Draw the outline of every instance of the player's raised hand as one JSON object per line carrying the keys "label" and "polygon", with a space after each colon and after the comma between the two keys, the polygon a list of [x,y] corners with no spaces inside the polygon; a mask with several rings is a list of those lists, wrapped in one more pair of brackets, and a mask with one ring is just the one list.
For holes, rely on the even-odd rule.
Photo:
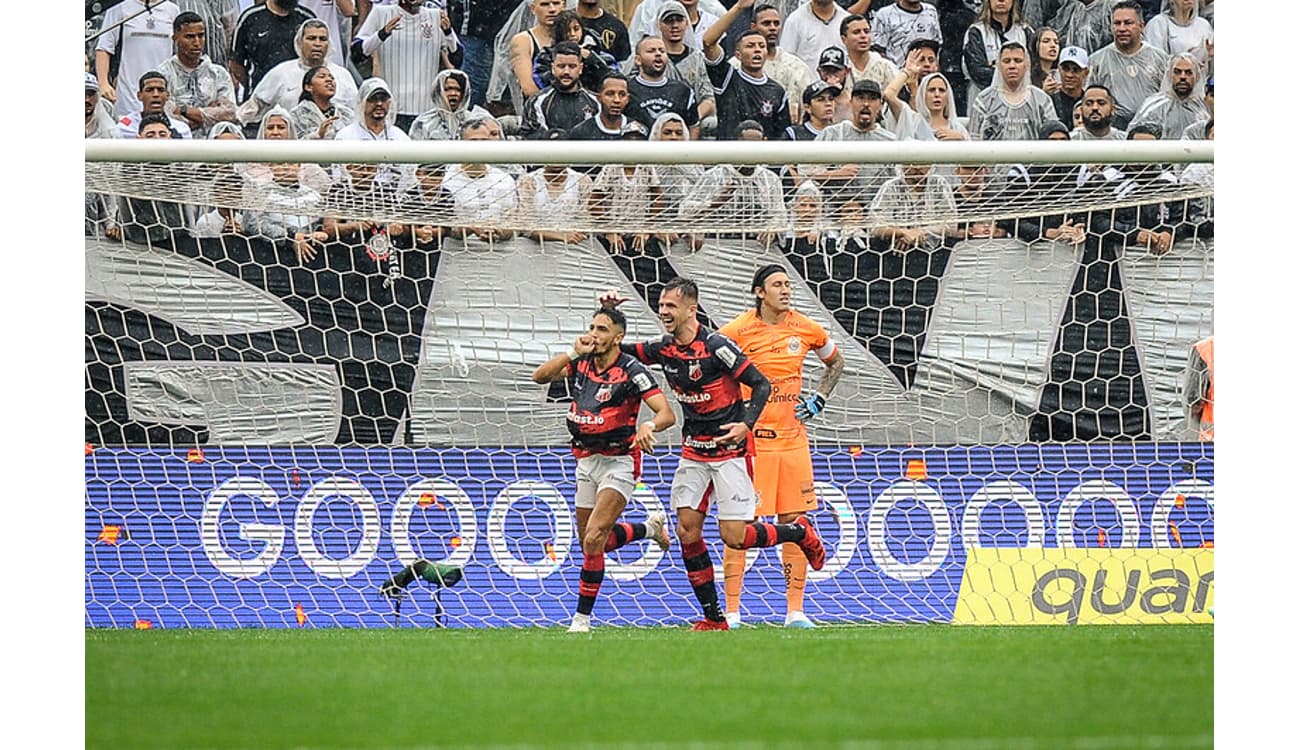
{"label": "player's raised hand", "polygon": [[795,416],[802,422],[806,422],[820,414],[825,409],[825,398],[819,393],[814,393],[810,395],[802,397],[795,408]]}
{"label": "player's raised hand", "polygon": [[594,351],[595,343],[595,339],[588,334],[582,334],[575,342],[574,347],[574,351],[580,355],[585,355]]}
{"label": "player's raised hand", "polygon": [[616,289],[610,289],[600,293],[597,297],[597,301],[602,308],[614,308],[631,298],[624,296]]}

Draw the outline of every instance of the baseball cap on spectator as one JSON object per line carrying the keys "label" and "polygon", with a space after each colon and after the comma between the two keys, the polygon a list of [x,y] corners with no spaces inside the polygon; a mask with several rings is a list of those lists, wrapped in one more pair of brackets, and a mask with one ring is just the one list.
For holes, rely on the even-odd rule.
{"label": "baseball cap on spectator", "polygon": [[852,96],[856,97],[864,95],[882,99],[882,91],[878,82],[871,79],[863,79],[855,82],[852,89]]}
{"label": "baseball cap on spectator", "polygon": [[927,38],[918,38],[911,41],[907,47],[906,52],[908,55],[914,50],[920,48],[927,48],[932,50],[937,56],[940,52],[941,47],[939,42],[935,40]]}
{"label": "baseball cap on spectator", "polygon": [[382,92],[392,99],[392,93],[390,87],[383,78],[372,77],[363,82],[359,89],[359,99],[363,102],[374,98],[376,94]]}
{"label": "baseball cap on spectator", "polygon": [[94,91],[98,92],[100,88],[98,81],[95,75],[87,72],[85,74],[85,91]]}
{"label": "baseball cap on spectator", "polygon": [[806,105],[810,104],[814,98],[824,93],[829,92],[832,98],[836,98],[842,93],[842,88],[821,80],[817,80],[804,89],[802,95],[802,103]]}
{"label": "baseball cap on spectator", "polygon": [[818,68],[825,67],[839,69],[844,69],[847,67],[846,54],[844,50],[838,47],[832,46],[825,49],[821,52],[818,63]]}
{"label": "baseball cap on spectator", "polygon": [[670,0],[662,5],[657,15],[657,20],[661,22],[667,18],[674,16],[689,17],[685,8],[681,3],[676,0]]}
{"label": "baseball cap on spectator", "polygon": [[634,120],[628,120],[621,129],[620,133],[620,137],[624,139],[634,138],[644,140],[648,139],[649,132],[641,122]]}
{"label": "baseball cap on spectator", "polygon": [[1089,64],[1089,55],[1087,51],[1080,47],[1076,46],[1067,46],[1059,54],[1058,65],[1068,62],[1072,63],[1081,68],[1088,68]]}

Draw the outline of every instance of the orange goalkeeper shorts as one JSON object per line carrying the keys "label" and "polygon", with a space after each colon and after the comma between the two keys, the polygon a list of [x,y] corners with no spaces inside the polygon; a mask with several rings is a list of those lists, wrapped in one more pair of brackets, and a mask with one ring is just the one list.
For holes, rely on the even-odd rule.
{"label": "orange goalkeeper shorts", "polygon": [[763,450],[762,441],[758,441],[758,446],[754,461],[754,484],[759,496],[757,515],[762,516],[810,512],[817,507],[810,450],[806,445],[795,448],[779,450]]}

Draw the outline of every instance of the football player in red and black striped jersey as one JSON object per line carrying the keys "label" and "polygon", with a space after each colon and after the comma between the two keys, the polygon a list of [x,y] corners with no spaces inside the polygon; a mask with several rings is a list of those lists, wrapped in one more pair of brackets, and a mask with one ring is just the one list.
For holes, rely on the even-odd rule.
{"label": "football player in red and black striped jersey", "polygon": [[[771,384],[732,341],[698,322],[698,287],[693,281],[678,277],[668,282],[660,294],[658,305],[659,317],[667,335],[658,340],[635,344],[622,344],[622,350],[647,364],[660,364],[683,410],[683,451],[674,477],[671,494],[678,521],[677,532],[688,577],[705,617],[693,625],[694,630],[728,630],[728,625],[718,601],[713,565],[702,537],[704,520],[711,501],[717,501],[719,534],[726,546],[737,549],[774,546],[786,542],[798,543],[815,571],[823,568],[826,550],[805,516],[785,525],[754,521],[758,500],[752,481],[753,446],[749,434],[768,400]],[[600,295],[600,305],[608,310],[628,299],[611,290]],[[740,387],[742,383],[752,389],[749,401],[744,400]]]}
{"label": "football player in red and black striped jersey", "polygon": [[[653,450],[655,433],[671,427],[676,419],[665,397],[645,366],[619,349],[627,327],[623,313],[612,309],[594,313],[587,333],[577,339],[571,352],[555,356],[534,370],[533,382],[544,383],[569,378],[573,400],[567,418],[573,452],[578,459],[575,498],[576,514],[584,555],[577,610],[568,632],[589,633],[592,609],[604,576],[604,554],[639,539],[650,538],[665,550],[670,544],[664,512],[652,512],[644,523],[617,522],[639,479],[641,452]],[[654,411],[653,419],[637,424],[642,400]]]}

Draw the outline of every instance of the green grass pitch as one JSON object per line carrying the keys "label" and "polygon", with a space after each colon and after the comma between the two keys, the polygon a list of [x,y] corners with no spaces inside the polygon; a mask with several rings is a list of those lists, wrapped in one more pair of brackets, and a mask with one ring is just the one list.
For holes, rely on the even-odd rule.
{"label": "green grass pitch", "polygon": [[481,630],[86,630],[86,748],[643,748],[857,748],[861,750],[1099,750],[1103,748],[1201,748],[1213,746],[1213,626],[969,627],[909,625],[822,628],[803,632],[762,625],[726,633],[693,633],[681,628],[598,628],[590,636],[571,636],[556,628]]}

